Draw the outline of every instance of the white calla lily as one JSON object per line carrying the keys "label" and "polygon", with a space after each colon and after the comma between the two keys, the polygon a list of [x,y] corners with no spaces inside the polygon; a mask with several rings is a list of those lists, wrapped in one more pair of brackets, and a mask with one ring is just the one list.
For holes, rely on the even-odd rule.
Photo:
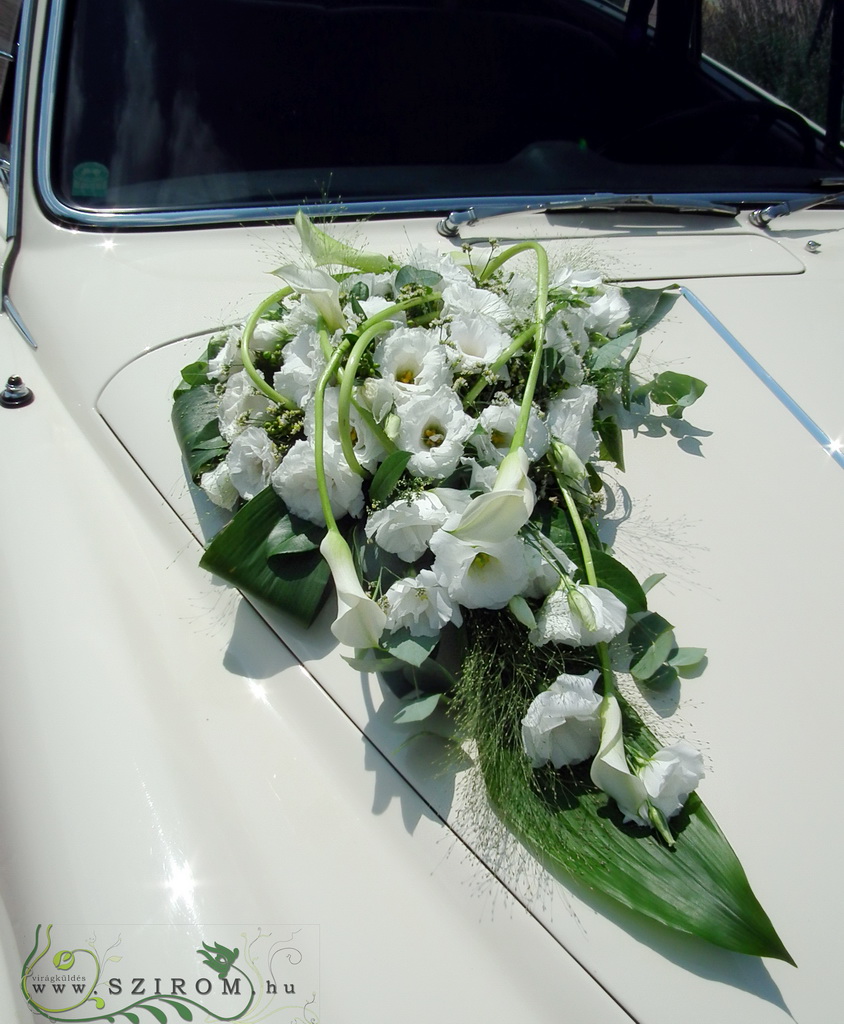
{"label": "white calla lily", "polygon": [[352,648],[369,648],[377,646],[386,623],[386,615],[383,609],[364,592],[358,577],[350,548],[339,532],[330,529],[320,544],[320,551],[330,568],[337,593],[338,614],[331,628],[333,635],[341,642]]}
{"label": "white calla lily", "polygon": [[473,543],[498,543],[516,535],[529,519],[535,505],[535,488],[528,475],[529,462],[523,449],[518,449],[506,456],[500,465],[493,489],[472,499],[462,515],[459,523],[451,532],[462,540]]}
{"label": "white calla lily", "polygon": [[614,694],[606,694],[600,706],[601,731],[600,745],[591,766],[590,775],[593,783],[615,800],[626,821],[634,821],[639,824],[648,824],[648,793],[642,780],[629,769],[624,748],[622,715],[619,703]]}
{"label": "white calla lily", "polygon": [[615,800],[626,821],[655,827],[669,844],[674,843],[665,821],[679,812],[704,775],[702,758],[699,752],[684,740],[658,751],[635,773],[630,771],[624,749],[622,716],[619,703],[614,694],[606,694],[601,705],[601,742],[589,772],[593,783]]}
{"label": "white calla lily", "polygon": [[316,268],[303,268],[292,265],[285,265],[272,272],[297,292],[309,301],[319,314],[328,330],[332,332],[338,329],[345,329],[346,321],[341,308],[339,298],[340,284],[326,272]]}

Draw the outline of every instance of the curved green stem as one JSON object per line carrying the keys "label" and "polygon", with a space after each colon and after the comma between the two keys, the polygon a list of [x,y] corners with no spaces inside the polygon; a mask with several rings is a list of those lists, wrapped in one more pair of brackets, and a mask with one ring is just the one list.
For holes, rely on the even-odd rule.
{"label": "curved green stem", "polygon": [[539,375],[544,344],[547,307],[549,270],[547,253],[542,245],[535,241],[527,241],[510,247],[502,253],[488,262],[478,278],[480,284],[489,278],[507,261],[522,252],[534,251],[537,261],[537,292],[532,330],[534,338],[534,352],[516,426],[510,448],[511,453],[524,446],[532,403]]}
{"label": "curved green stem", "polygon": [[357,370],[362,357],[368,347],[377,335],[393,327],[392,321],[382,321],[373,323],[362,332],[352,348],[343,370],[339,393],[338,412],[338,426],[343,453],[351,469],[362,477],[366,474],[357,461],[351,436],[350,409]]}
{"label": "curved green stem", "polygon": [[324,450],[324,420],[325,388],[339,367],[349,347],[349,341],[343,341],[334,351],[317,384],[314,399],[314,415],[315,419],[314,444],[315,467],[318,492],[322,510],[328,530],[338,532],[337,524],[331,507],[325,473]]}
{"label": "curved green stem", "polygon": [[262,302],[252,313],[247,320],[244,326],[240,344],[240,353],[244,368],[255,386],[259,391],[274,402],[288,409],[297,409],[295,403],[273,389],[256,370],[251,355],[249,347],[256,326],[261,317],[282,299],[293,292],[292,288],[288,286],[275,292]]}
{"label": "curved green stem", "polygon": [[360,325],[359,331],[363,332],[377,323],[390,319],[396,312],[400,312],[415,306],[437,301],[442,298],[442,294],[438,292],[431,292],[424,295],[416,295],[398,302],[374,314]]}
{"label": "curved green stem", "polygon": [[[516,336],[508,347],[497,359],[490,363],[488,369],[490,373],[494,374],[505,365],[514,354],[521,350],[536,330],[536,324],[532,323],[528,328]],[[488,383],[482,376],[466,394],[464,404],[473,402]]]}
{"label": "curved green stem", "polygon": [[[597,577],[591,550],[581,516],[574,500],[568,488],[561,486],[561,490],[583,560],[587,585],[598,587]],[[596,646],[598,654],[605,695],[617,692],[614,675],[611,666],[608,645],[604,642],[599,642]]]}

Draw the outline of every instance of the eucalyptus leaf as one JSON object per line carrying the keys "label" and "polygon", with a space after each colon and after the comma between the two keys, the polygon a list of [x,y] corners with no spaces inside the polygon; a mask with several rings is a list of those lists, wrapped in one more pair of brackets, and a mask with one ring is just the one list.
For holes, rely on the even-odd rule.
{"label": "eucalyptus leaf", "polygon": [[689,668],[697,666],[706,656],[706,648],[694,648],[684,647],[674,650],[668,660],[668,664],[678,668]]}
{"label": "eucalyptus leaf", "polygon": [[643,681],[652,676],[667,659],[676,647],[672,625],[656,612],[649,612],[639,617],[630,630],[628,641],[632,652],[630,672],[638,680]]}
{"label": "eucalyptus leaf", "polygon": [[210,543],[201,560],[201,566],[252,596],[262,599],[290,614],[307,625],[313,622],[327,595],[331,572],[318,550],[307,550],[278,557],[278,548],[285,530],[284,520],[289,520],[291,530],[295,522],[282,501],[271,488],[267,488],[243,506],[233,518]]}
{"label": "eucalyptus leaf", "polygon": [[656,325],[671,309],[681,294],[677,286],[673,286],[669,289],[651,289],[639,287],[631,287],[623,288],[622,292],[630,307],[630,328],[642,334]]}
{"label": "eucalyptus leaf", "polygon": [[423,720],[428,717],[434,712],[442,697],[442,693],[434,693],[412,700],[407,701],[394,717],[394,722],[398,724],[406,724]]}
{"label": "eucalyptus leaf", "polygon": [[424,288],[435,288],[442,280],[441,275],[434,271],[425,270],[409,265],[400,268],[396,275],[395,282],[395,288],[399,290],[407,286],[416,286]]}
{"label": "eucalyptus leaf", "polygon": [[660,582],[666,578],[666,573],[656,573],[650,575],[643,581],[642,586],[643,591],[647,593]]}
{"label": "eucalyptus leaf", "polygon": [[395,657],[413,666],[418,667],[426,660],[437,643],[439,636],[425,637],[413,637],[407,629],[401,629],[394,632],[385,634],[381,641],[382,647]]}
{"label": "eucalyptus leaf", "polygon": [[650,399],[657,404],[666,406],[668,415],[675,418],[681,418],[685,409],[696,401],[704,392],[707,386],[702,380],[688,375],[668,371],[656,375],[649,388]]}
{"label": "eucalyptus leaf", "polygon": [[597,371],[621,364],[623,351],[634,341],[629,334],[624,334],[608,341],[600,347],[589,349],[587,360],[591,369]]}

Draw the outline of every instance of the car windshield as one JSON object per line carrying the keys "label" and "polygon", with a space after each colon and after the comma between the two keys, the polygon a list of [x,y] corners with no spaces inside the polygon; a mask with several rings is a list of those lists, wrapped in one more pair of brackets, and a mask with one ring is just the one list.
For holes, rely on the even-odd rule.
{"label": "car windshield", "polygon": [[[728,50],[737,32],[714,15],[731,5],[708,0],[632,1],[624,5],[594,0],[336,0],[319,4],[284,0],[56,0],[46,94],[50,98],[42,143],[42,186],[62,209],[74,211],[145,211],[260,210],[319,204],[389,203],[427,209],[460,198],[556,196],[596,192],[776,193],[814,190],[842,174],[841,151],[800,115],[700,53],[710,39],[714,56],[737,63]],[[829,60],[819,2],[814,69]],[[796,9],[814,6],[811,0],[776,0]]]}

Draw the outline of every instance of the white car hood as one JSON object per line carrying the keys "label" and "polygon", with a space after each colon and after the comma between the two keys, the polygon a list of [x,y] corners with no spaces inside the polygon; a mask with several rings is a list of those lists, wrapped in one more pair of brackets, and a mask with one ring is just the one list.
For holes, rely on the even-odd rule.
{"label": "white car hood", "polygon": [[[195,567],[201,549],[168,510],[202,538],[211,512],[187,484],[170,420],[171,394],[181,367],[198,357],[207,332],[243,317],[274,286],[264,272],[296,255],[291,230],[249,229],[116,237],[89,236],[84,255],[69,233],[39,257],[39,274],[61,273],[67,299],[60,312],[42,305],[23,254],[12,296],[37,342],[67,316],[73,343],[39,357],[68,376],[71,414],[99,452],[80,480],[64,466],[56,480],[83,493],[85,479],[101,484],[86,529],[95,559],[107,538],[115,575],[108,588],[94,586],[105,671],[94,665],[84,701],[87,760],[61,722],[81,728],[74,691],[51,687],[54,717],[31,736],[40,696],[29,692],[7,725],[9,762],[47,766],[28,794],[9,797],[11,818],[26,821],[8,876],[19,892],[10,915],[18,928],[49,919],[62,894],[81,922],[243,921],[321,924],[323,1019],[346,1020],[340,996],[364,967],[366,942],[389,962],[395,985],[410,984],[394,945],[416,960],[425,1009],[403,1019],[558,1020],[563,999],[580,1023],[632,1018],[649,1024],[826,1020],[837,1001],[836,968],[844,952],[837,912],[842,903],[837,745],[844,696],[835,682],[842,666],[836,568],[844,563],[841,517],[844,473],[820,441],[844,436],[844,415],[833,379],[844,380],[844,347],[806,336],[807,324],[839,325],[834,266],[842,266],[842,214],[796,216],[778,235],[696,219],[694,231],[667,218],[542,219],[539,235],[556,261],[587,260],[616,279],[685,285],[719,322],[714,326],[687,297],[653,333],[644,356],[655,368],[680,368],[710,383],[689,419],[699,432],[700,454],[680,436],[641,437],[626,446],[628,470],[617,482],[634,513],[618,522],[617,551],[640,576],[666,571],[658,609],[676,625],[681,643],[708,647],[710,663],[701,679],[684,681],[681,708],[656,706],[661,735],[685,734],[706,752],[708,771],[701,794],[726,833],[799,969],[732,954],[661,929],[549,876],[479,808],[469,772],[431,770],[440,748],[433,737],[408,743],[377,680],[350,671],[326,628],[331,609],[309,631],[268,608],[257,609],[273,632],[227,587],[216,585]],[[70,841],[80,823],[62,792],[61,763],[74,762],[100,817],[119,807],[125,830],[95,829],[110,863],[100,899],[86,844]],[[376,252],[442,246],[430,220],[401,226],[380,222],[355,229],[355,240]],[[27,863],[25,850],[44,842],[32,798],[50,815],[73,898],[54,880],[46,851]],[[119,869],[149,885],[156,874],[176,887],[167,903],[140,890],[114,907]],[[376,959],[366,982],[376,1014],[394,1013],[401,1000],[372,993],[386,982]],[[71,530],[59,544],[61,572],[77,574],[84,563]],[[536,219],[513,217],[493,225],[500,238],[537,233]],[[140,504],[116,534],[111,512],[130,495]],[[363,922],[361,947],[341,955],[334,941],[354,942],[356,921]],[[55,607],[47,621],[79,627],[75,614]],[[97,410],[126,451],[113,444],[90,412],[95,398]],[[22,640],[36,643],[36,629],[16,610]],[[149,821],[159,820],[160,850],[148,850]],[[445,983],[443,956],[454,956],[457,975]],[[824,239],[822,255],[802,249],[808,237]],[[192,881],[182,890],[172,881],[187,864]],[[364,748],[344,717],[368,737]],[[44,880],[33,898],[33,874]]]}

